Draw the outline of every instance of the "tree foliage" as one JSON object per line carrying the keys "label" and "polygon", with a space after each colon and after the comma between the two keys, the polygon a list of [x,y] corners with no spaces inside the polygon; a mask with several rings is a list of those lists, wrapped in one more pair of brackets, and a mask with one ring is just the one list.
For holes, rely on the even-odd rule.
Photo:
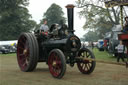
{"label": "tree foliage", "polygon": [[104,4],[104,2],[102,2],[103,0],[80,0],[75,3],[77,3],[77,7],[80,8],[84,9],[83,10],[79,12],[80,16],[85,18],[86,20],[85,25],[82,27],[85,29],[92,29],[98,33],[99,35],[97,36],[103,37],[103,36],[106,32],[111,31],[111,29],[114,25],[118,25],[120,22],[120,18],[119,13],[120,15],[119,8],[119,7],[106,8]]}
{"label": "tree foliage", "polygon": [[31,16],[28,12],[28,9],[26,7],[28,4],[28,0],[0,0],[0,40],[8,40],[17,39],[21,32],[27,32],[31,29],[35,27],[34,26],[36,25],[36,22],[32,20],[31,21]]}
{"label": "tree foliage", "polygon": [[62,8],[58,5],[54,3],[47,9],[48,10],[44,13],[43,18],[38,26],[38,27],[43,23],[43,19],[47,19],[48,23],[49,28],[53,23],[56,23],[61,24],[62,22],[65,23],[66,19],[65,21],[64,12],[63,13]]}
{"label": "tree foliage", "polygon": [[83,41],[93,41],[93,42],[98,40],[99,38],[98,34],[97,33],[93,31],[90,31],[88,32],[83,36],[84,37],[80,39]]}

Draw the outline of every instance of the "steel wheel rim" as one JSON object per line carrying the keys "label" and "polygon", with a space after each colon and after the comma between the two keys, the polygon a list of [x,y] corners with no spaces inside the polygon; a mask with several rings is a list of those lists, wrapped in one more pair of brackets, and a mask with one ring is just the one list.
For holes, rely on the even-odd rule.
{"label": "steel wheel rim", "polygon": [[[77,63],[78,67],[79,68],[81,72],[86,73],[92,68],[93,61],[85,60],[81,62],[79,62]],[[86,51],[82,51],[79,55],[79,57],[86,58],[92,58],[90,53]]]}
{"label": "steel wheel rim", "polygon": [[29,63],[29,45],[28,41],[26,37],[22,35],[19,39],[18,42],[17,51],[17,55],[18,63],[22,71],[23,70],[24,70],[28,67]]}
{"label": "steel wheel rim", "polygon": [[52,52],[49,57],[48,61],[49,69],[51,73],[54,77],[58,77],[60,74],[62,70],[62,65],[61,60],[59,56],[56,52]]}

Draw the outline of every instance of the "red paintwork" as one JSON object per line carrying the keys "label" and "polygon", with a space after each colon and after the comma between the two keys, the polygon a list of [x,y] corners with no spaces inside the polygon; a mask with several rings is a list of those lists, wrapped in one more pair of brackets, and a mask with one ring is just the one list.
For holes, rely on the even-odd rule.
{"label": "red paintwork", "polygon": [[128,34],[118,34],[118,39],[121,40],[128,40]]}
{"label": "red paintwork", "polygon": [[[18,40],[17,51],[17,56],[18,62],[20,69],[24,71],[27,67],[28,65],[28,63],[27,63],[29,59],[28,60],[29,54],[29,49],[26,37],[24,36],[20,37],[20,39]],[[25,55],[23,52],[24,52],[25,49],[27,51]]]}
{"label": "red paintwork", "polygon": [[105,39],[104,42],[104,47],[107,47],[107,42],[109,41]]}
{"label": "red paintwork", "polygon": [[48,33],[49,32],[42,32],[39,34],[46,35],[47,37]]}
{"label": "red paintwork", "polygon": [[[56,54],[58,53],[52,52],[49,57],[48,61],[49,69],[51,73],[54,77],[58,77],[60,74],[62,70],[62,65],[61,61],[59,57],[60,56]],[[53,65],[53,63],[56,63],[56,65]]]}
{"label": "red paintwork", "polygon": [[[81,72],[86,73],[89,71],[92,65],[91,61],[90,63],[89,60],[85,60],[81,62],[76,63],[78,64],[77,65]],[[86,51],[86,58],[89,58],[90,57],[89,53],[88,55]],[[81,56],[84,52],[81,52],[80,55]],[[85,57],[85,56],[84,55],[84,57]]]}

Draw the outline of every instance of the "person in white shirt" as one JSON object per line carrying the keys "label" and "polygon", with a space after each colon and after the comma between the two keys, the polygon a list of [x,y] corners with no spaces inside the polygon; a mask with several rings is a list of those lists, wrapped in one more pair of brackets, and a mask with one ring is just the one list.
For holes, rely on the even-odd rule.
{"label": "person in white shirt", "polygon": [[43,25],[41,25],[40,30],[40,32],[44,31],[42,32],[48,32],[49,30],[48,26],[47,25],[47,20],[45,18],[43,21]]}
{"label": "person in white shirt", "polygon": [[120,58],[121,58],[124,63],[124,55],[125,47],[122,42],[121,40],[119,44],[117,47],[118,56],[117,57],[117,62],[119,62]]}

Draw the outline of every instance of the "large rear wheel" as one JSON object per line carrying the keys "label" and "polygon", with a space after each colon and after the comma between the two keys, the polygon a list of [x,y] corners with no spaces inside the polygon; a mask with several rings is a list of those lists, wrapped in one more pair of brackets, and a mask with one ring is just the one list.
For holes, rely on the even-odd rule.
{"label": "large rear wheel", "polygon": [[[87,60],[84,58],[91,59],[95,59],[95,57],[93,53],[88,49],[86,48],[81,49],[78,53],[78,57],[81,58],[81,61],[77,62],[77,66],[80,72],[84,74],[88,74],[92,73],[95,67],[96,63],[96,61],[88,60]],[[85,60],[84,61],[84,59],[85,59]]]}
{"label": "large rear wheel", "polygon": [[66,62],[65,57],[62,51],[58,49],[55,49],[51,51],[48,58],[48,64],[50,72],[51,73],[53,77],[61,79],[59,78],[62,78],[64,76],[66,69]]}
{"label": "large rear wheel", "polygon": [[29,33],[25,33],[21,34],[21,35],[18,40],[17,51],[17,59],[20,69],[25,72],[33,71],[36,67],[38,60],[39,52],[38,43],[35,36],[33,34]]}

